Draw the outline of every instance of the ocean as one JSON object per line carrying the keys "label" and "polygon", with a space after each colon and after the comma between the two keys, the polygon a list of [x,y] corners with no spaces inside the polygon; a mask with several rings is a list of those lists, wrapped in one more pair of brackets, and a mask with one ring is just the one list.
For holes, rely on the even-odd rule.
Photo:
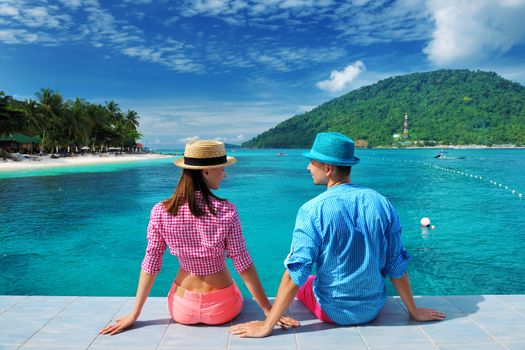
{"label": "ocean", "polygon": [[[172,158],[133,163],[6,173],[0,173],[0,295],[50,295],[131,296],[135,294],[141,264],[146,244],[146,229],[150,211],[154,204],[170,196],[180,176],[180,170],[172,165]],[[404,228],[403,239],[411,258],[409,272],[414,295],[525,294],[525,149],[450,149],[446,156],[466,159],[435,159],[436,149],[360,149],[355,152],[362,161],[352,169],[352,182],[375,189],[388,197],[398,211]],[[228,175],[217,194],[237,205],[248,247],[268,295],[275,295],[284,269],[283,261],[289,250],[296,213],[301,204],[325,190],[322,186],[315,186],[306,168],[308,161],[301,155],[303,150],[239,150],[230,154],[237,157],[238,163],[226,169]],[[152,296],[166,296],[178,267],[177,258],[166,253],[162,269],[151,292]],[[422,230],[419,223],[421,217],[429,217],[436,229]],[[246,296],[248,292],[232,267],[232,273]],[[387,282],[389,295],[395,294],[395,290]]]}

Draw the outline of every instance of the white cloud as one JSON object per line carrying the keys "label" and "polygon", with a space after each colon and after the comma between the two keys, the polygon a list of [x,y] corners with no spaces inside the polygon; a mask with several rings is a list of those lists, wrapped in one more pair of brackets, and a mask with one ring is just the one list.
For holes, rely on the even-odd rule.
{"label": "white cloud", "polygon": [[348,65],[343,71],[332,71],[330,75],[330,79],[321,81],[316,84],[318,88],[328,91],[333,92],[337,92],[342,90],[348,87],[366,68],[362,61],[357,61],[352,64]]}
{"label": "white cloud", "polygon": [[461,0],[430,0],[428,6],[433,16],[435,23],[435,27],[430,43],[425,47],[424,52],[432,63],[438,66],[463,65],[474,63],[505,53],[514,46],[525,42],[525,27],[522,23],[525,16],[525,0],[479,0],[475,1]]}
{"label": "white cloud", "polygon": [[192,137],[187,137],[179,140],[180,143],[184,143],[184,144],[193,142],[197,141],[201,139],[199,136],[190,136]]}
{"label": "white cloud", "polygon": [[150,4],[152,3],[152,0],[124,0],[124,3],[139,5]]}
{"label": "white cloud", "polygon": [[278,71],[287,72],[305,68],[323,62],[330,62],[336,60],[345,56],[346,52],[344,49],[336,47],[319,47],[315,48],[301,47],[288,47],[272,48],[267,45],[266,48],[253,47],[248,50],[248,59],[272,68]]}
{"label": "white cloud", "polygon": [[50,15],[45,7],[36,7],[32,8],[24,9],[22,18],[19,19],[24,24],[30,27],[41,27],[43,26],[51,28],[58,28],[61,24],[62,20],[66,22],[69,18],[69,16],[56,16]]}
{"label": "white cloud", "polygon": [[0,3],[0,16],[18,16],[19,14],[19,12],[17,8],[12,6],[6,5],[1,5]]}
{"label": "white cloud", "polygon": [[184,45],[171,39],[168,39],[165,43],[170,45],[167,47],[146,47],[144,46],[128,47],[122,49],[122,53],[130,57],[135,57],[141,59],[139,60],[160,64],[171,70],[181,72],[191,72],[198,73],[204,71],[204,66],[195,62],[184,53],[180,48]]}
{"label": "white cloud", "polygon": [[261,19],[266,22],[270,22],[277,18],[272,15],[286,12],[294,16],[301,17],[309,16],[315,14],[319,14],[333,6],[334,1],[330,0],[253,0],[249,1],[235,0],[186,0],[179,6],[181,15],[188,17],[200,15],[213,17],[217,17],[229,24],[235,25],[239,25],[247,23],[255,18]]}
{"label": "white cloud", "polygon": [[425,3],[426,0],[398,0],[394,2],[382,0],[376,0],[374,1],[355,1],[351,4],[347,3],[342,4],[334,8],[334,14],[330,18],[333,23],[333,28],[339,32],[349,42],[353,44],[367,45],[376,43],[417,41],[418,40],[424,40],[430,37],[432,24]]}
{"label": "white cloud", "polygon": [[18,44],[33,43],[38,41],[38,35],[34,33],[31,33],[23,29],[9,29],[3,30],[3,28],[0,32],[0,42],[8,44]]}
{"label": "white cloud", "polygon": [[75,10],[75,9],[79,8],[82,2],[82,0],[60,0],[61,3],[67,7],[68,7]]}
{"label": "white cloud", "polygon": [[297,106],[283,102],[277,104],[272,100],[265,101],[259,100],[254,100],[242,102],[236,101],[212,101],[208,98],[189,101],[180,99],[174,100],[123,100],[120,104],[122,109],[133,109],[140,115],[140,130],[146,136],[144,140],[146,144],[151,143],[155,139],[161,140],[164,147],[178,147],[197,136],[203,139],[219,139],[229,143],[238,144],[272,127],[297,113]]}

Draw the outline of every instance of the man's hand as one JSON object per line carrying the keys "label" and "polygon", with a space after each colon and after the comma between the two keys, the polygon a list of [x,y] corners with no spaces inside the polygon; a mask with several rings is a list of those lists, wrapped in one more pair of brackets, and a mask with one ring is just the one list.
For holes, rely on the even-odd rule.
{"label": "man's hand", "polygon": [[117,320],[114,324],[109,325],[104,328],[100,330],[100,334],[107,334],[114,335],[120,332],[121,332],[132,325],[133,325],[136,320],[136,318],[131,315],[127,315],[118,319]]}
{"label": "man's hand", "polygon": [[250,321],[252,322],[243,323],[235,325],[230,327],[229,333],[236,335],[242,338],[248,337],[255,338],[260,338],[268,336],[271,332],[273,327],[267,327],[264,321]]}
{"label": "man's hand", "polygon": [[439,311],[435,310],[431,308],[416,308],[416,309],[413,315],[411,315],[414,320],[419,321],[435,321],[435,320],[439,321],[443,320],[446,316],[445,314]]}

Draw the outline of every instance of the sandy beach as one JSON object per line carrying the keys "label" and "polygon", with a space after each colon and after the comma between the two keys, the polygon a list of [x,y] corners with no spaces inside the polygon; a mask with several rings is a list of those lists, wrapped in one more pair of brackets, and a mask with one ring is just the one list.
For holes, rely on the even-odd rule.
{"label": "sandy beach", "polygon": [[173,157],[172,155],[154,154],[124,154],[119,156],[111,155],[104,156],[92,155],[84,155],[73,157],[63,157],[55,159],[45,156],[40,157],[36,156],[32,159],[26,159],[17,162],[9,160],[5,162],[0,160],[0,172],[23,170],[28,170],[63,167],[81,166],[114,163],[123,163],[159,159],[163,159]]}

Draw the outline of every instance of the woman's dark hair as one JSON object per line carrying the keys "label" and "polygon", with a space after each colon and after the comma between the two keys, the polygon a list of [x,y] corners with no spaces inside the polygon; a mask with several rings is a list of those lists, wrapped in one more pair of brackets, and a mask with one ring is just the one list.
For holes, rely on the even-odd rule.
{"label": "woman's dark hair", "polygon": [[206,212],[206,208],[199,207],[196,199],[195,192],[200,192],[208,210],[214,215],[216,214],[216,210],[210,200],[210,197],[223,201],[225,200],[214,195],[209,188],[206,183],[201,170],[197,170],[183,169],[180,180],[174,194],[163,202],[166,208],[166,211],[176,216],[180,207],[187,203],[191,213],[195,216],[203,216]]}

